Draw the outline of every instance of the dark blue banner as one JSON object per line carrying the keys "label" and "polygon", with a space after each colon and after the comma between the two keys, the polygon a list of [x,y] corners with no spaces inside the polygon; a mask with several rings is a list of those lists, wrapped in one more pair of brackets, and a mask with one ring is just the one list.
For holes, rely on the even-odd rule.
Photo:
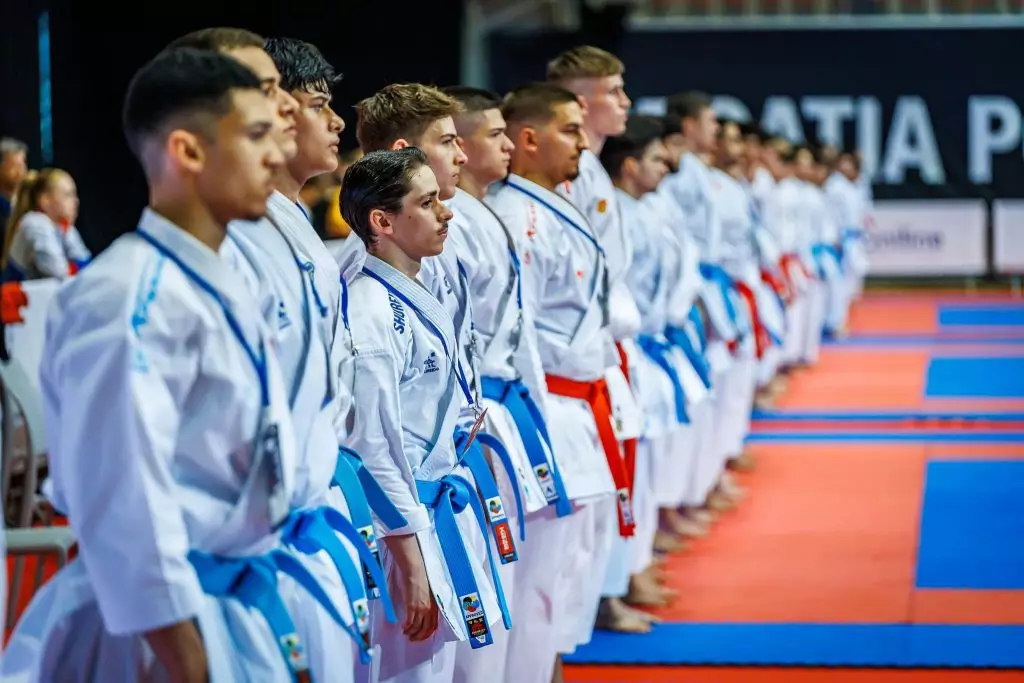
{"label": "dark blue banner", "polygon": [[[703,90],[715,96],[717,111],[732,118],[752,119],[795,140],[815,138],[861,149],[868,167],[873,170],[878,198],[1024,197],[1024,167],[1021,144],[1024,81],[1019,74],[1019,48],[1024,42],[1024,31],[1017,29],[946,29],[670,31],[628,33],[610,48],[625,62],[627,89],[640,111],[659,112],[665,95],[689,89]],[[503,91],[527,81],[543,78],[546,59],[577,42],[573,36],[500,34],[491,39],[492,84]]]}

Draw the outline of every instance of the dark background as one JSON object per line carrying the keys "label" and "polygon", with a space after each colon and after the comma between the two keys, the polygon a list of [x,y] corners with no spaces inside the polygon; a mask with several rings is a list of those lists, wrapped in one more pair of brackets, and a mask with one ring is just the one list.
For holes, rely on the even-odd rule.
{"label": "dark background", "polygon": [[353,104],[390,82],[419,82],[447,85],[458,82],[461,21],[459,0],[431,0],[421,3],[403,3],[400,14],[393,3],[384,1],[338,0],[331,2],[210,0],[206,3],[172,0],[120,5],[82,0],[4,0],[0,26],[0,134],[16,136],[32,146],[31,165],[39,168],[37,17],[43,7],[50,10],[54,165],[68,170],[76,180],[82,200],[79,226],[88,245],[98,252],[119,235],[133,228],[146,199],[144,179],[138,166],[125,145],[120,126],[120,109],[127,84],[135,71],[174,38],[195,29],[218,25],[244,27],[265,36],[291,36],[314,43],[345,77],[335,94],[336,109],[347,122],[342,145],[355,147]]}
{"label": "dark background", "polygon": [[[79,226],[89,246],[97,251],[134,225],[146,197],[143,179],[122,138],[119,118],[124,89],[135,70],[175,37],[198,28],[221,25],[246,27],[263,35],[291,36],[314,42],[346,77],[335,93],[336,108],[347,122],[342,144],[355,147],[353,104],[389,82],[413,81],[445,85],[459,81],[462,11],[460,0],[399,4],[382,0],[272,0],[264,4],[231,0],[165,0],[140,7],[82,0],[26,0],[8,3],[0,17],[0,130],[30,143],[32,166],[40,167],[37,21],[40,10],[50,10],[54,164],[73,173],[83,199]],[[844,95],[877,97],[881,103],[884,141],[895,102],[900,96],[917,95],[926,101],[948,181],[940,186],[924,184],[912,169],[900,185],[875,184],[877,198],[1024,198],[1024,168],[1020,148],[994,157],[992,185],[972,185],[967,175],[967,101],[971,95],[1003,95],[1024,105],[1024,82],[1019,73],[1019,46],[1024,44],[1024,32],[1018,29],[685,31],[627,34],[622,28],[623,8],[614,6],[600,13],[584,12],[581,33],[496,34],[488,41],[493,86],[500,93],[528,81],[543,79],[546,60],[563,49],[585,41],[618,53],[627,66],[627,89],[634,100],[693,88],[739,97],[757,117],[766,96]],[[847,145],[853,142],[853,124],[847,124]]]}

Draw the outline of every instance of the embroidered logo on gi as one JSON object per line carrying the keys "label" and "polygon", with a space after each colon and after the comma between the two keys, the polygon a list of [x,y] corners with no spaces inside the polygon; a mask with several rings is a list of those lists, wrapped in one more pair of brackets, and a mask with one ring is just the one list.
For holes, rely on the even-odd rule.
{"label": "embroidered logo on gi", "polygon": [[486,500],[487,511],[489,519],[493,523],[505,519],[505,515],[500,497],[494,497]]}
{"label": "embroidered logo on gi", "polygon": [[403,334],[405,330],[405,314],[404,309],[400,301],[390,292],[388,294],[389,300],[389,304],[393,312],[393,326],[396,331]]}
{"label": "embroidered logo on gi", "polygon": [[598,213],[602,214],[606,212],[608,203],[606,199],[600,199],[597,203],[596,208]]}
{"label": "embroidered logo on gi", "polygon": [[278,319],[278,329],[281,330],[285,329],[291,325],[291,321],[289,317],[284,302],[279,302],[277,317]]}
{"label": "embroidered logo on gi", "polygon": [[293,672],[300,672],[308,670],[308,663],[306,655],[297,634],[291,633],[281,637],[279,642],[282,648],[285,653],[290,666]]}
{"label": "embroidered logo on gi", "polygon": [[424,362],[424,373],[430,373],[437,372],[439,369],[437,365],[437,356],[435,351],[431,351],[427,357]]}
{"label": "embroidered logo on gi", "polygon": [[583,279],[585,274],[586,273],[582,270],[576,270],[576,275],[579,279]]}

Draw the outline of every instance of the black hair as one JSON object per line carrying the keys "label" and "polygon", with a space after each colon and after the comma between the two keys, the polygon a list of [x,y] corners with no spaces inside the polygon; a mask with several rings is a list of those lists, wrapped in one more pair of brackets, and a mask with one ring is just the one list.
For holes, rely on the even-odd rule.
{"label": "black hair", "polygon": [[681,134],[681,119],[671,116],[666,115],[661,117],[663,132],[663,139],[666,139],[671,136]]}
{"label": "black hair", "polygon": [[395,213],[401,211],[403,200],[410,190],[412,175],[422,167],[430,165],[426,155],[417,147],[406,147],[398,150],[385,150],[369,152],[348,168],[343,179],[340,200],[342,217],[368,248],[378,242],[378,236],[373,232],[369,218],[371,211],[379,209]]}
{"label": "black hair", "polygon": [[703,110],[712,107],[712,97],[704,92],[691,91],[668,96],[666,103],[666,116],[676,120],[678,126],[682,120],[688,118],[697,118]]}
{"label": "black hair", "polygon": [[123,129],[129,145],[135,155],[142,161],[142,147],[146,139],[160,133],[174,119],[195,127],[195,132],[206,133],[206,120],[183,121],[184,117],[221,118],[232,110],[231,91],[239,89],[260,90],[260,81],[252,71],[236,60],[217,52],[187,48],[175,48],[160,53],[140,69],[131,80],[125,98],[122,115]]}
{"label": "black hair", "polygon": [[757,122],[751,121],[739,123],[740,133],[744,138],[751,137],[756,137],[760,143],[765,140],[765,133],[761,126]]}
{"label": "black hair", "polygon": [[271,38],[266,40],[264,48],[274,62],[281,76],[281,87],[287,91],[298,91],[330,93],[342,77],[315,46],[303,41],[291,38]]}
{"label": "black hair", "polygon": [[485,111],[492,109],[500,109],[503,100],[494,92],[484,89],[467,86],[456,85],[442,88],[441,91],[460,102],[464,113],[473,113]]}
{"label": "black hair", "polygon": [[736,126],[742,138],[743,136],[743,124],[734,119],[726,118],[718,118],[719,127],[718,132],[718,137],[723,138],[725,134],[725,131],[728,126]]}
{"label": "black hair", "polygon": [[516,124],[527,124],[540,125],[549,123],[555,116],[555,107],[565,104],[579,101],[575,93],[555,84],[542,82],[524,85],[507,94],[501,105],[502,114],[509,125]]}
{"label": "black hair", "polygon": [[660,142],[664,134],[664,125],[660,117],[638,115],[629,117],[624,133],[619,136],[608,138],[602,148],[600,155],[600,161],[609,175],[614,179],[620,176],[623,164],[629,158],[640,159],[651,144],[655,142]]}

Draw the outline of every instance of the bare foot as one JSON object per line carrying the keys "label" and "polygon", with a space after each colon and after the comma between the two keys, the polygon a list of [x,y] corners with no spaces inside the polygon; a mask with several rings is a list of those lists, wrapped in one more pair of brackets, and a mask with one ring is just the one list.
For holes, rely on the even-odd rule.
{"label": "bare foot", "polygon": [[741,454],[729,460],[728,465],[729,469],[740,472],[749,472],[756,469],[756,460],[754,455],[749,449],[745,449]]}
{"label": "bare foot", "polygon": [[636,607],[664,607],[670,604],[671,600],[678,595],[676,591],[660,586],[656,580],[643,574],[631,576],[629,592],[623,601],[629,606]]}
{"label": "bare foot", "polygon": [[634,615],[638,618],[643,620],[650,624],[659,624],[663,621],[660,617],[645,611],[633,608],[628,605],[624,605],[625,609],[629,610]]}
{"label": "bare foot", "polygon": [[648,620],[638,616],[635,611],[630,609],[618,598],[602,598],[594,628],[621,633],[645,634],[651,631],[651,624]]}
{"label": "bare foot", "polygon": [[692,519],[701,524],[709,527],[715,520],[715,516],[706,510],[695,507],[686,508],[685,514],[688,519]]}
{"label": "bare foot", "polygon": [[660,511],[661,525],[676,535],[689,538],[702,537],[707,534],[707,529],[690,519],[674,508],[662,508]]}
{"label": "bare foot", "polygon": [[688,547],[684,540],[667,530],[660,529],[656,532],[653,545],[655,552],[666,553],[676,553],[684,551]]}
{"label": "bare foot", "polygon": [[737,503],[747,496],[746,490],[740,485],[729,471],[725,471],[719,481],[718,490],[732,500]]}
{"label": "bare foot", "polygon": [[737,505],[736,501],[729,497],[721,491],[716,490],[709,494],[706,505],[708,510],[719,513],[735,509]]}

